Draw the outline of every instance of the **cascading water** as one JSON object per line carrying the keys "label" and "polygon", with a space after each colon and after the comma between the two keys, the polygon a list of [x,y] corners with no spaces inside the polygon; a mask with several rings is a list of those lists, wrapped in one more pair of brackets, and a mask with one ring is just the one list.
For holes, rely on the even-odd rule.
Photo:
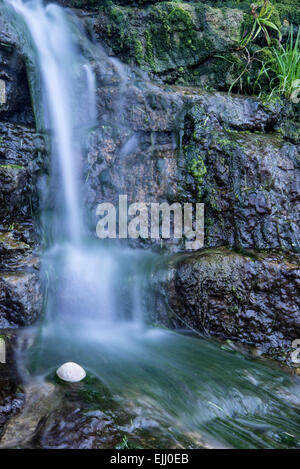
{"label": "cascading water", "polygon": [[[41,198],[44,215],[43,228],[47,235],[48,242],[43,257],[43,270],[47,288],[45,313],[27,361],[32,374],[48,376],[64,361],[77,361],[104,384],[116,399],[135,416],[128,432],[133,431],[139,426],[145,426],[151,434],[164,433],[164,445],[179,446],[181,441],[193,447],[208,444],[238,447],[280,447],[300,445],[300,433],[299,388],[282,372],[250,360],[238,353],[224,350],[215,343],[182,335],[166,330],[151,328],[141,324],[141,288],[150,256],[143,255],[138,251],[103,248],[100,241],[94,243],[85,232],[80,179],[80,171],[90,130],[96,125],[96,77],[88,58],[93,47],[85,55],[82,33],[73,15],[54,4],[43,5],[40,0],[6,0],[9,10],[14,16],[13,22],[23,38],[23,43],[28,55],[28,72],[31,77],[33,102],[39,130],[49,136],[51,159],[50,181]],[[132,295],[124,301],[124,286],[127,278],[133,280],[125,292]],[[126,92],[126,80],[122,81],[121,91]]]}

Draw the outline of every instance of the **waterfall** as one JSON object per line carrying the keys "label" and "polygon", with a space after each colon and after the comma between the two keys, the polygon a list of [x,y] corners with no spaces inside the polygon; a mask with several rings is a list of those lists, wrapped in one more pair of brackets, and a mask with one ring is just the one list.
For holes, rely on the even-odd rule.
{"label": "waterfall", "polygon": [[29,39],[33,44],[35,57],[42,89],[42,103],[35,103],[35,106],[43,106],[43,122],[46,130],[51,133],[52,178],[55,183],[56,190],[54,207],[56,220],[56,229],[60,235],[65,231],[64,235],[74,242],[80,239],[83,230],[79,200],[79,194],[78,173],[83,149],[87,136],[88,129],[95,124],[95,110],[96,106],[95,79],[92,68],[83,56],[72,32],[72,17],[56,4],[49,4],[45,7],[41,0],[8,0],[17,14],[21,16],[30,34]]}
{"label": "waterfall", "polygon": [[[142,296],[144,279],[140,274],[147,262],[147,255],[128,249],[108,249],[98,240],[94,241],[85,234],[82,201],[81,167],[90,130],[96,125],[96,76],[84,49],[81,32],[74,15],[55,4],[44,5],[40,0],[6,0],[27,55],[32,97],[38,130],[48,136],[51,159],[50,179],[42,206],[52,214],[44,222],[44,230],[53,233],[43,255],[42,264],[46,300],[45,313],[37,330],[36,339],[25,361],[32,374],[48,378],[65,361],[76,361],[101,382],[124,407],[135,413],[133,427],[143,424],[155,434],[159,428],[172,447],[180,447],[183,434],[196,445],[202,445],[205,436],[206,441],[220,442],[225,446],[238,446],[271,447],[277,444],[278,435],[295,434],[299,440],[299,409],[292,406],[291,395],[298,404],[297,390],[284,374],[251,361],[234,351],[227,351],[211,341],[198,339],[158,328],[143,325]],[[124,155],[135,145],[137,137],[132,136],[122,150]],[[126,87],[126,78],[122,77],[122,93]]]}
{"label": "waterfall", "polygon": [[96,76],[88,56],[90,52],[84,50],[85,45],[91,46],[86,38],[82,36],[76,17],[71,13],[55,4],[44,5],[41,0],[7,0],[14,13],[13,20],[27,56],[29,77],[32,84],[31,90],[38,130],[46,136],[51,156],[51,166],[48,187],[43,186],[41,198],[47,216],[42,216],[44,231],[50,240],[43,256],[43,274],[49,281],[48,287],[54,292],[46,307],[46,320],[50,328],[55,320],[63,329],[87,319],[113,321],[116,311],[112,278],[114,273],[115,259],[103,250],[95,251],[85,243],[86,233],[83,217],[83,209],[80,202],[82,198],[82,181],[81,168],[84,158],[90,130],[96,125]]}

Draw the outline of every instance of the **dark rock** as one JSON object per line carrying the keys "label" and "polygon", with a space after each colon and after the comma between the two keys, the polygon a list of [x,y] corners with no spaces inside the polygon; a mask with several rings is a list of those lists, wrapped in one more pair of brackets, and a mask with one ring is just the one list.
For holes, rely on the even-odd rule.
{"label": "dark rock", "polygon": [[39,287],[39,276],[37,272],[39,261],[36,257],[37,245],[36,228],[31,217],[38,207],[37,180],[43,164],[41,157],[44,152],[44,147],[41,139],[37,137],[34,131],[26,127],[13,124],[0,122],[0,222],[0,323],[1,327],[16,327],[32,324],[37,318],[41,310],[42,299]]}
{"label": "dark rock", "polygon": [[298,292],[300,277],[300,264],[298,259],[291,259],[275,253],[263,254],[248,252],[238,254],[224,248],[214,250],[208,250],[198,254],[182,256],[171,262],[169,266],[169,277],[165,279],[168,301],[170,309],[168,315],[164,314],[164,322],[169,325],[183,327],[187,325],[197,330],[223,338],[228,338],[256,346],[262,351],[289,362],[292,341],[300,336],[300,305]]}
{"label": "dark rock", "polygon": [[34,118],[32,110],[24,57],[20,51],[18,46],[16,37],[4,18],[6,14],[3,4],[0,10],[0,99],[0,119],[13,122],[20,124],[34,125]]}
{"label": "dark rock", "polygon": [[12,271],[18,269],[23,269],[27,266],[37,268],[39,263],[38,258],[34,257],[37,253],[38,246],[36,229],[32,221],[33,220],[22,220],[22,223],[14,223],[10,225],[7,224],[3,225],[3,229],[0,230],[0,270]]}
{"label": "dark rock", "polygon": [[[298,250],[299,200],[299,147],[282,134],[280,124],[282,106],[278,104],[266,105],[257,99],[203,91],[198,88],[174,87],[165,87],[154,85],[129,73],[127,80],[121,80],[117,70],[109,72],[115,77],[114,86],[99,87],[99,114],[101,121],[101,128],[91,134],[89,155],[83,166],[86,176],[86,200],[94,215],[97,203],[109,201],[118,205],[118,194],[128,194],[128,202],[203,202],[205,206],[205,247],[225,245],[244,248]],[[183,247],[182,240],[172,240],[173,248]],[[92,229],[95,230],[96,220],[92,215]],[[97,80],[104,83],[105,77],[99,75]],[[194,161],[198,167],[197,171],[191,169]],[[153,241],[153,245],[160,246],[160,242]],[[128,71],[125,67],[122,72],[126,76]],[[152,241],[145,241],[148,246]],[[165,245],[172,244],[166,240]]]}
{"label": "dark rock", "polygon": [[0,363],[0,441],[9,419],[18,414],[22,407],[24,402],[24,394],[20,386],[20,379],[17,372],[15,363],[14,352],[16,341],[16,335],[10,331],[2,330],[0,328],[0,339],[4,340],[6,348],[6,363]]}
{"label": "dark rock", "polygon": [[0,22],[1,27],[0,40],[0,55],[1,59],[0,78],[0,218],[0,327],[10,327],[14,328],[31,324],[36,320],[41,310],[42,299],[39,284],[39,276],[37,272],[39,261],[36,257],[37,243],[36,228],[33,223],[32,217],[38,208],[37,179],[44,166],[42,157],[45,153],[43,139],[37,136],[32,127],[34,123],[23,54],[19,52],[17,39],[6,22],[3,22],[3,11],[1,11]]}
{"label": "dark rock", "polygon": [[0,323],[1,327],[15,327],[33,324],[41,311],[42,305],[42,298],[40,289],[39,276],[36,272],[25,271],[5,272],[1,271],[0,274]]}
{"label": "dark rock", "polygon": [[241,29],[245,13],[238,9],[222,8],[214,8],[201,2],[195,3],[183,3],[161,2],[144,9],[112,5],[100,10],[95,27],[97,37],[109,46],[116,55],[126,62],[140,66],[172,83],[184,76],[184,71],[194,68],[211,57],[228,51],[239,45]]}
{"label": "dark rock", "polygon": [[37,248],[37,238],[34,225],[31,216],[38,206],[37,190],[36,185],[42,163],[39,157],[44,151],[42,141],[31,129],[13,124],[0,122],[0,179],[1,183],[0,196],[0,254],[1,258],[0,265],[0,327],[17,327],[31,324],[36,320],[41,309],[41,293],[39,289],[39,278],[37,270],[40,261],[35,257]]}
{"label": "dark rock", "polygon": [[[265,249],[276,248],[292,251],[299,251],[299,202],[300,198],[299,177],[299,152],[297,146],[288,142],[278,134],[267,132],[234,132],[227,127],[235,130],[235,124],[227,114],[227,123],[220,126],[220,114],[216,116],[219,122],[201,106],[196,105],[186,116],[183,142],[185,149],[185,166],[187,173],[185,183],[185,194],[194,194],[195,199],[205,204],[205,246],[228,245],[234,247]],[[192,161],[201,161],[206,173],[201,178],[190,170]],[[238,110],[240,130],[244,130],[247,124],[243,119],[244,114]]]}
{"label": "dark rock", "polygon": [[37,209],[37,189],[36,191],[37,178],[42,166],[42,155],[45,151],[41,138],[37,137],[34,131],[25,127],[6,123],[0,123],[0,182],[1,186],[0,197],[0,215],[1,219],[15,219],[19,216],[31,216],[33,211]]}
{"label": "dark rock", "polygon": [[112,416],[100,410],[89,411],[73,404],[67,403],[65,408],[52,413],[44,424],[35,438],[35,445],[47,449],[97,449],[114,448],[118,442],[122,441],[122,433],[118,428]]}

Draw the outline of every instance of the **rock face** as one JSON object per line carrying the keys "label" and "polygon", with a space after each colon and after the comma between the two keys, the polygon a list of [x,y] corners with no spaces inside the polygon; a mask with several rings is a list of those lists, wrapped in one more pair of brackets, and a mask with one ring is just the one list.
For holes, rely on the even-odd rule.
{"label": "rock face", "polygon": [[[226,246],[262,249],[283,249],[297,252],[299,248],[299,141],[295,134],[292,138],[282,132],[282,114],[287,111],[280,105],[267,105],[253,98],[245,97],[232,97],[222,93],[210,93],[197,88],[155,86],[147,82],[138,81],[138,77],[128,76],[129,85],[116,81],[115,87],[99,87],[99,112],[102,128],[91,136],[91,146],[85,168],[86,176],[87,201],[94,213],[97,203],[108,201],[117,204],[118,194],[128,194],[128,202],[201,202],[205,204],[205,247]],[[182,241],[176,241],[177,247],[182,246]]]}
{"label": "rock face", "polygon": [[1,294],[0,298],[1,304],[1,319],[0,323],[1,327],[13,327],[30,325],[34,323],[40,313],[42,304],[38,275],[34,272],[22,271],[18,271],[14,272],[0,272],[0,288]]}
{"label": "rock face", "polygon": [[[222,121],[222,114],[216,117],[209,113],[200,105],[195,106],[187,113],[184,140],[187,169],[191,176],[190,189],[198,200],[205,203],[206,213],[206,245],[210,247],[220,245],[245,248],[268,249],[278,248],[290,251],[299,251],[299,229],[300,171],[298,146],[273,131],[274,127],[270,117],[269,124],[260,119],[259,110],[255,114],[255,123],[253,127],[240,108],[235,115],[235,106],[231,107],[230,102],[224,115],[227,122]],[[232,115],[239,116],[239,122],[229,121]],[[193,169],[192,163],[202,169],[202,174]],[[267,131],[256,130],[255,126],[267,129],[273,127]],[[244,100],[244,107],[249,104]]]}
{"label": "rock face", "polygon": [[0,12],[0,61],[1,65],[0,70],[0,119],[4,121],[8,121],[20,124],[25,124],[34,125],[34,119],[27,80],[25,64],[23,55],[19,51],[16,38],[7,24],[5,20],[5,14],[4,7],[1,5]]}
{"label": "rock face", "polygon": [[[139,65],[161,80],[159,84],[150,83],[144,75],[110,59],[98,69],[98,106],[101,128],[91,133],[90,150],[85,164],[87,204],[94,214],[97,203],[109,201],[117,205],[119,194],[128,194],[128,202],[200,202],[205,204],[205,256],[196,254],[172,270],[172,282],[164,284],[167,301],[175,313],[169,325],[188,324],[198,330],[256,345],[266,352],[289,359],[289,350],[292,340],[297,337],[300,314],[296,293],[299,263],[299,149],[300,141],[299,108],[291,103],[264,101],[253,97],[206,91],[200,86],[166,86],[161,83],[176,83],[203,84],[201,76],[212,57],[203,60],[204,48],[197,55],[190,51],[186,60],[181,54],[182,41],[178,40],[182,31],[187,32],[187,23],[178,17],[180,8],[190,15],[197,31],[194,38],[202,38],[215,28],[216,47],[234,48],[217,38],[222,36],[218,21],[222,12],[207,13],[221,5],[178,4],[159,2],[145,8],[121,5],[118,1],[118,5],[103,9],[92,23],[97,35],[110,47],[112,52],[129,63]],[[148,32],[153,28],[154,16],[158,12],[169,19],[173,12],[179,22],[170,29],[171,45],[160,52],[153,46],[153,61],[147,62]],[[197,69],[197,59],[201,68],[199,77],[193,81],[190,76],[178,81],[179,69]],[[183,240],[172,239],[163,242],[163,246],[172,251],[183,250]],[[161,249],[161,241],[136,240],[131,244]],[[243,300],[238,304],[233,292],[239,289],[243,290]],[[198,14],[202,7],[205,24],[202,31]],[[254,251],[252,256],[235,253],[246,249]],[[234,20],[241,23],[244,17],[240,10]],[[218,76],[217,83],[216,89],[225,89]],[[167,23],[160,22],[157,38]],[[201,287],[203,279],[210,286],[207,290]],[[207,304],[203,321],[201,304]],[[128,47],[127,38],[133,34],[129,42],[137,47]],[[280,10],[281,20],[288,11]],[[225,9],[222,14],[237,14]],[[97,221],[92,215],[92,230]],[[229,41],[239,41],[234,34]],[[215,248],[222,248],[216,254]]]}
{"label": "rock face", "polygon": [[190,326],[197,330],[213,334],[220,337],[234,339],[244,343],[253,344],[259,347],[261,351],[288,361],[290,360],[290,347],[293,340],[299,337],[300,329],[300,305],[298,292],[300,279],[300,266],[294,260],[277,253],[261,254],[252,251],[238,254],[225,248],[220,248],[193,255],[184,256],[171,263],[168,284],[168,300],[173,312],[169,310],[169,315],[165,318],[165,322],[177,326]]}
{"label": "rock face", "polygon": [[217,9],[202,3],[184,3],[160,2],[146,9],[132,8],[116,6],[100,11],[97,21],[96,31],[99,37],[124,59],[155,73],[171,83],[193,67],[194,80],[200,82],[198,66],[212,57],[238,46],[240,38],[240,32],[244,14],[241,10],[233,10],[229,8]]}
{"label": "rock face", "polygon": [[24,393],[19,389],[20,380],[17,374],[14,359],[14,353],[15,337],[12,332],[0,330],[0,338],[5,341],[6,351],[6,363],[0,363],[0,440],[4,432],[9,419],[18,413],[22,407],[24,400]]}
{"label": "rock face", "polygon": [[1,221],[0,232],[0,327],[14,327],[32,324],[36,319],[41,309],[42,298],[39,288],[38,261],[34,253],[37,248],[37,237],[32,216],[33,211],[37,208],[36,184],[39,168],[37,161],[38,149],[35,144],[35,135],[33,129],[26,128],[5,122],[0,122],[0,135],[0,217]]}
{"label": "rock face", "polygon": [[38,260],[33,253],[37,250],[37,236],[32,217],[38,206],[38,201],[36,185],[38,176],[41,170],[44,151],[42,140],[36,134],[34,128],[34,121],[26,75],[24,59],[18,49],[16,39],[3,20],[3,12],[1,8],[0,17],[0,164],[0,327],[16,327],[31,324],[35,321],[41,309],[41,294],[39,289]]}
{"label": "rock face", "polygon": [[[251,8],[252,0],[246,0],[242,2],[229,0],[215,1],[176,2],[156,1],[149,2],[121,1],[117,0],[113,3],[102,5],[98,1],[65,0],[64,4],[77,7],[99,7],[99,13],[96,24],[96,34],[109,48],[115,54],[127,63],[141,67],[154,76],[170,84],[186,83],[221,90],[228,90],[236,79],[235,89],[249,90],[255,84],[255,78],[260,66],[255,60],[250,63],[246,53],[238,48],[241,39],[251,29]],[[283,3],[273,0],[274,10],[269,19],[279,27],[289,22],[299,25],[300,18],[295,0],[289,0]],[[254,44],[249,44],[250,53],[257,53],[263,42],[263,34],[260,34]],[[246,66],[248,73],[242,73]],[[273,29],[271,36],[276,34]]]}

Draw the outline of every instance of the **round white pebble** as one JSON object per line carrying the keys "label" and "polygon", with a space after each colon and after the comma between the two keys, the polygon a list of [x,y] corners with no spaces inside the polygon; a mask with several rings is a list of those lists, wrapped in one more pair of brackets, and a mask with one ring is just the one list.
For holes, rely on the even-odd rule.
{"label": "round white pebble", "polygon": [[78,382],[85,378],[86,377],[86,373],[84,369],[79,365],[73,362],[67,362],[60,366],[56,372],[59,378],[65,381],[70,382]]}

